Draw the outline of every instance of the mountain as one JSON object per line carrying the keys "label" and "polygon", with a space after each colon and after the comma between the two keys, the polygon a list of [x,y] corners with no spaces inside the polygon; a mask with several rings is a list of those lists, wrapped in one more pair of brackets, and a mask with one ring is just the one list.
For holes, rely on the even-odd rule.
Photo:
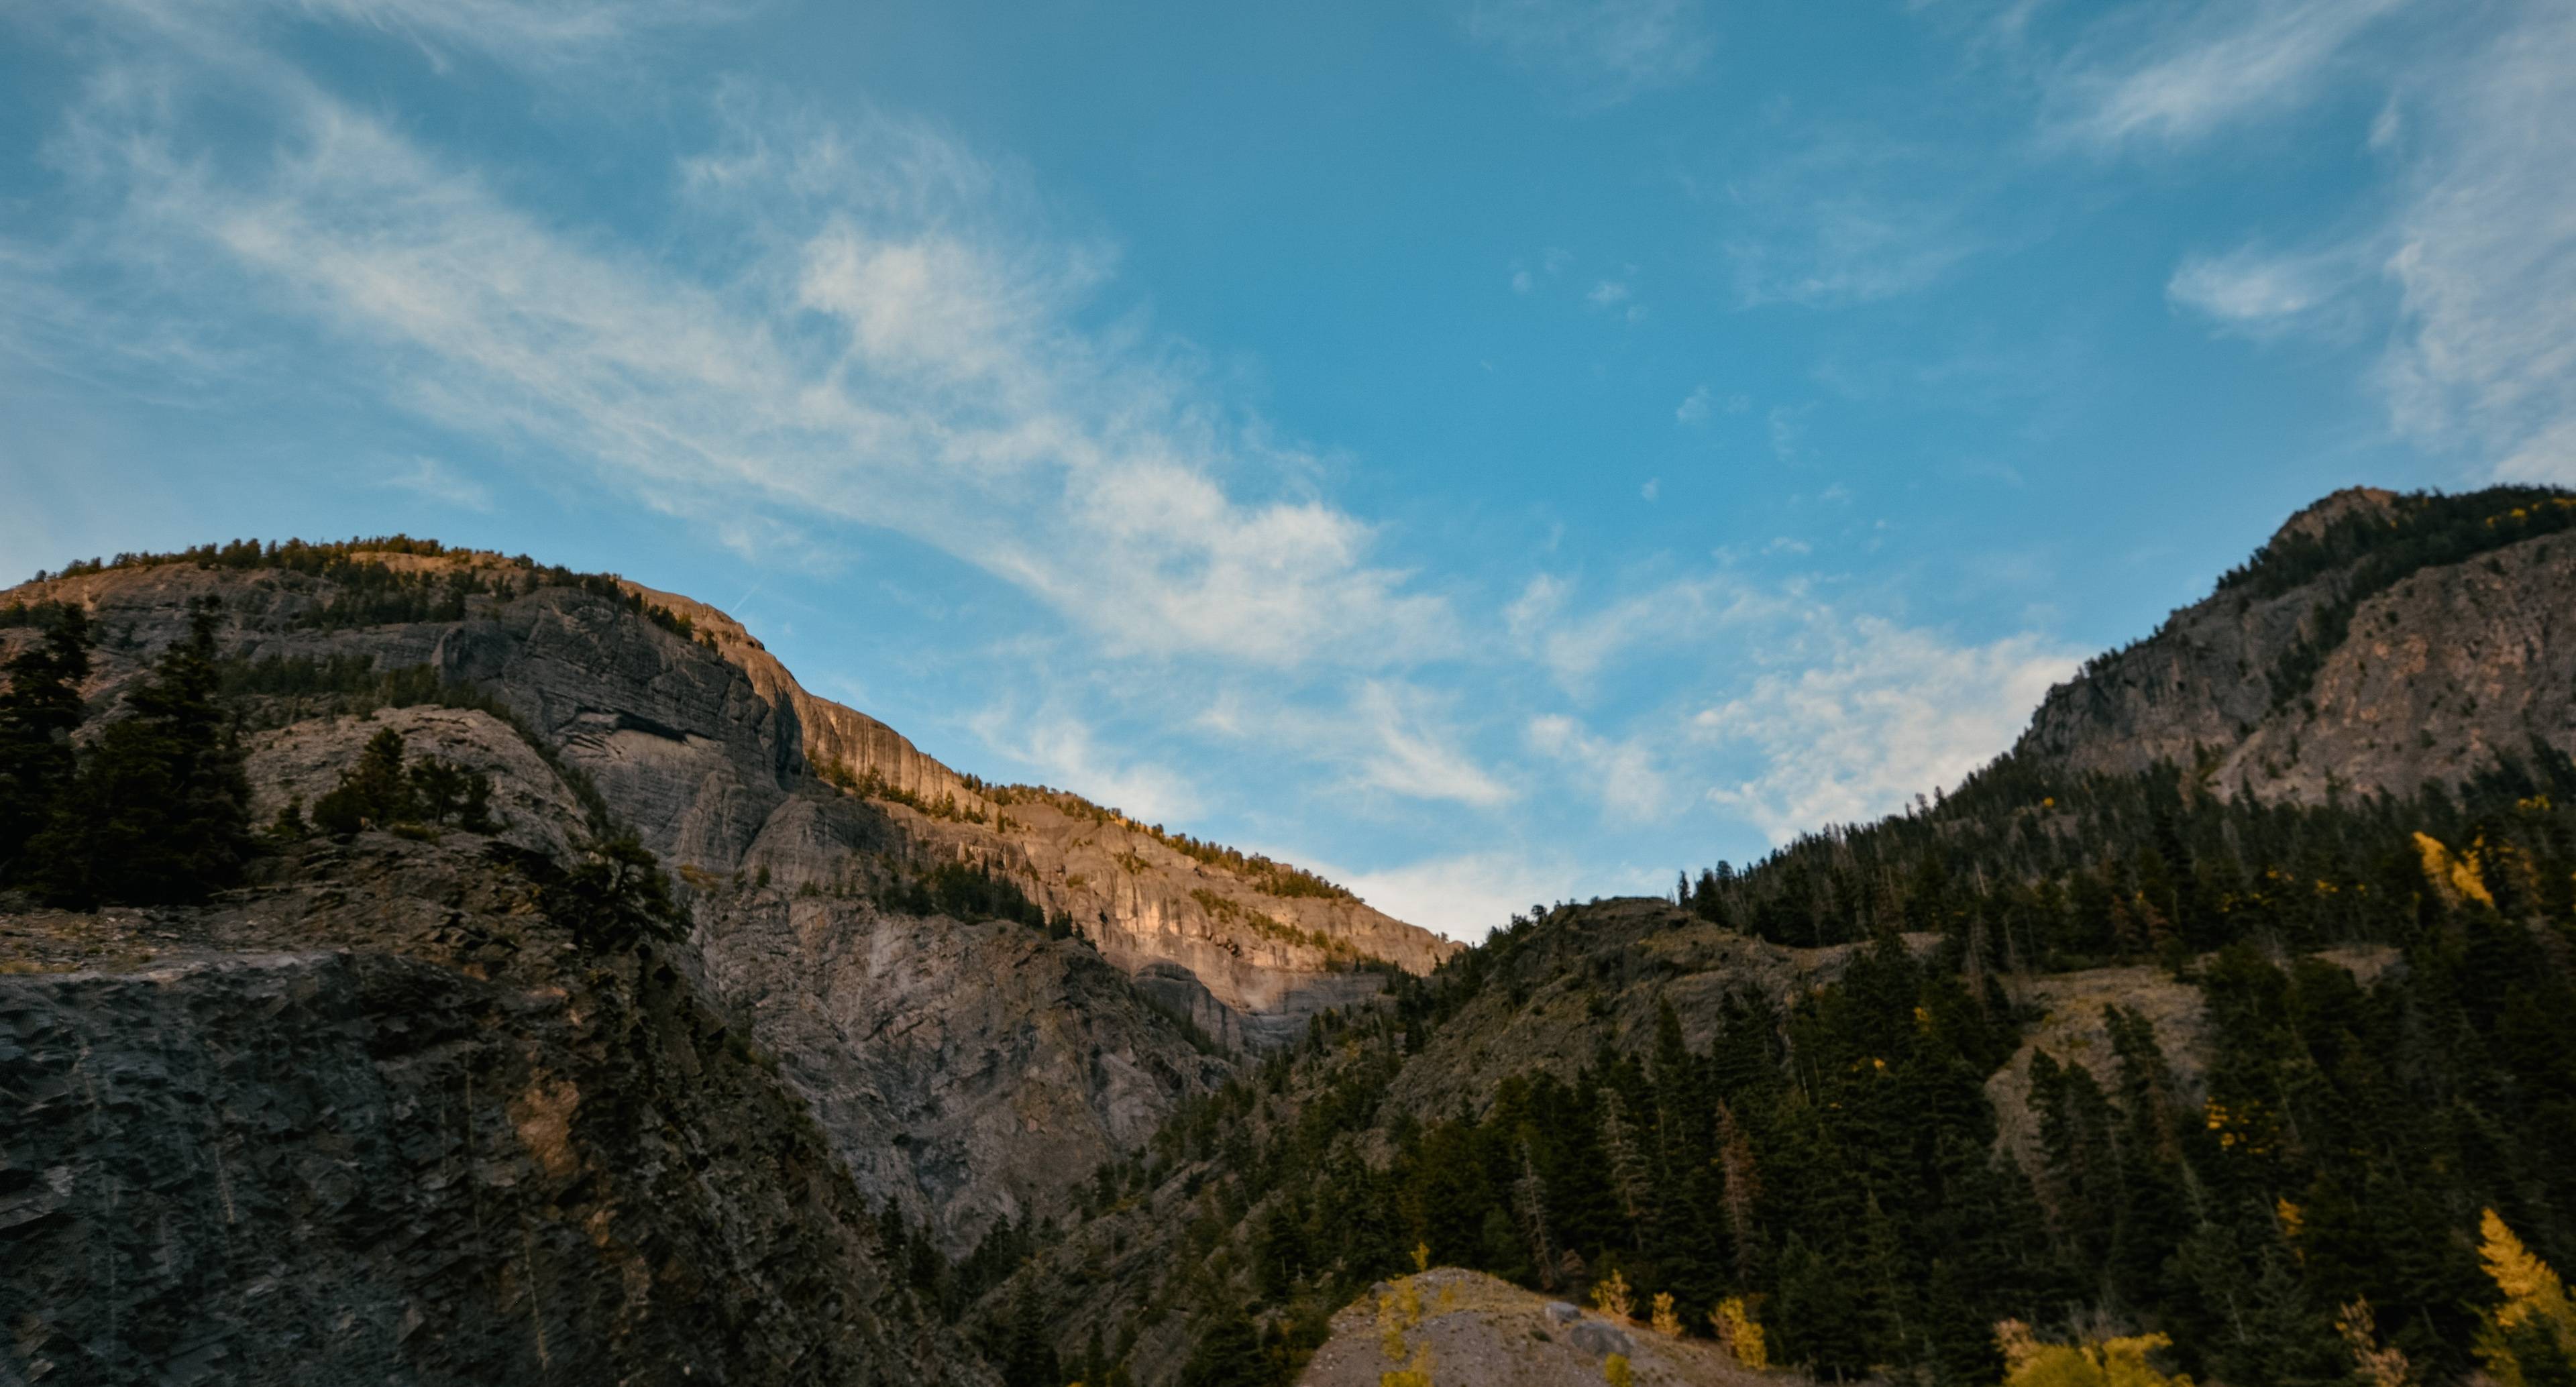
{"label": "mountain", "polygon": [[[809,695],[735,623],[671,593],[413,541],[215,549],[87,566],[1,594],[0,786],[56,785],[0,804],[0,1048],[1,1363],[25,1380],[590,1379],[1179,1384],[1615,1380],[1856,1379],[1929,1382],[2547,1382],[2576,1373],[2576,1325],[2552,1272],[2576,1253],[2576,754],[2563,601],[2576,496],[2513,487],[2454,496],[2347,491],[2301,513],[2203,600],[2051,693],[2016,746],[1959,785],[1876,823],[1824,826],[1746,867],[1713,863],[1664,898],[1559,903],[1462,949],[1385,918],[1313,875],[1138,823],[1060,790],[993,785],[938,764],[879,722]],[[50,693],[45,674],[77,608],[98,640],[75,694]],[[78,725],[77,751],[23,729]]]}
{"label": "mountain", "polygon": [[2195,767],[2222,792],[2315,803],[2330,791],[2409,793],[2427,782],[2453,782],[2538,742],[2562,753],[2576,749],[2576,534],[2576,498],[2544,489],[2508,488],[2448,497],[2351,488],[2294,515],[2246,565],[2224,577],[2210,597],[2177,612],[2150,638],[2092,661],[2080,678],[2051,692],[2019,746],[2023,754],[2077,770],[2140,772],[2160,760]]}
{"label": "mountain", "polygon": [[1745,869],[1716,863],[1667,899],[1571,902],[1513,921],[1373,1014],[1334,1019],[1241,1083],[1189,1103],[1105,1197],[999,1293],[1061,1308],[1052,1330],[1069,1350],[1099,1317],[1140,1383],[1339,1379],[1375,1291],[1425,1257],[1573,1299],[1616,1273],[1701,1333],[1728,1302],[1757,1324],[1769,1359],[1828,1376],[1940,1382],[2055,1381],[2086,1353],[2219,1382],[2539,1380],[2568,1361],[2538,1264],[2576,1264],[2576,771],[2566,715],[2566,495],[2513,488],[2451,497],[2346,492],[2304,512],[2206,599],[2051,693],[2018,746],[1935,802],[1872,824],[1824,827]]}
{"label": "mountain", "polygon": [[[83,565],[0,593],[0,656],[27,654],[74,608],[98,637],[71,713],[92,763],[187,644],[200,613],[252,823],[279,827],[210,901],[0,912],[8,1172],[17,1368],[107,1381],[174,1353],[200,1381],[295,1377],[296,1342],[325,1332],[363,1340],[311,1372],[483,1381],[515,1371],[845,1380],[982,1375],[943,1321],[955,1258],[1024,1238],[1102,1164],[1138,1148],[1183,1098],[1224,1083],[1238,1055],[1301,1035],[1310,1014],[1370,1004],[1388,981],[1457,950],[1295,867],[1164,832],[1059,790],[993,785],[951,770],[875,719],[807,694],[759,642],[712,608],[618,580],[398,538],[341,545],[232,545]],[[585,936],[565,882],[623,833],[670,897],[671,937],[640,960]],[[431,773],[474,788],[472,812],[411,810],[313,832],[385,743],[395,786]]]}

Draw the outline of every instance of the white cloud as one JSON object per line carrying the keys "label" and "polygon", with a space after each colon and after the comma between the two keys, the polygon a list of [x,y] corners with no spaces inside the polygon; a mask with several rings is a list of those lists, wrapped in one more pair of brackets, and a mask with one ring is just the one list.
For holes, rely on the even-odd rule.
{"label": "white cloud", "polygon": [[1767,414],[1768,435],[1775,457],[1784,462],[1794,460],[1802,453],[1805,430],[1805,418],[1813,409],[1813,403],[1796,405],[1775,405]]}
{"label": "white cloud", "polygon": [[2407,167],[2405,204],[2389,228],[2387,272],[2401,294],[2399,333],[2380,375],[2400,430],[2432,447],[2482,452],[2505,478],[2576,483],[2576,181],[2562,175],[2576,164],[2576,11],[2562,5],[2532,5],[2519,23],[2444,77],[2424,101],[2421,127],[2408,142],[2423,152]]}
{"label": "white cloud", "polygon": [[1114,755],[1100,746],[1092,729],[1062,709],[1051,709],[1032,719],[1024,719],[1011,709],[995,706],[975,716],[970,727],[988,745],[1039,772],[1042,779],[1118,809],[1133,818],[1149,822],[1180,821],[1199,812],[1205,801],[1187,780],[1167,768]]}
{"label": "white cloud", "polygon": [[1866,128],[1831,128],[1810,134],[1770,152],[1755,168],[1726,179],[1718,189],[1729,230],[1722,245],[1738,299],[1747,308],[1779,302],[1828,309],[1901,297],[1938,284],[1997,239],[1978,225],[1975,207],[1997,176],[1992,170],[1962,164],[1954,152]]}
{"label": "white cloud", "polygon": [[[2343,340],[2382,310],[2372,287],[2394,290],[2394,315],[2374,374],[2398,433],[2434,452],[2483,459],[2503,479],[2576,482],[2576,182],[2535,172],[2576,166],[2576,13],[2563,6],[2527,5],[2509,9],[2503,28],[2454,50],[2411,53],[2388,80],[2407,95],[2410,114],[2401,135],[2394,98],[2372,122],[2371,144],[2389,155],[2395,172],[2379,219],[2312,249],[2279,254],[2250,248],[2182,263],[2168,286],[2169,299],[2229,330],[2262,337],[2292,330]],[[2270,19],[2339,28],[2388,7],[2377,3],[2331,21],[2300,7],[2266,9]],[[2315,61],[2321,38],[2299,48]]]}
{"label": "white cloud", "polygon": [[487,488],[436,459],[424,456],[413,459],[408,467],[380,478],[380,485],[410,492],[427,500],[454,507],[487,513],[493,509],[493,500]]}
{"label": "white cloud", "polygon": [[613,55],[658,32],[720,23],[738,17],[748,6],[746,0],[95,0],[100,14],[156,29],[173,38],[223,43],[242,31],[303,21],[377,32],[413,45],[440,63],[466,50],[520,68],[546,68]]}
{"label": "white cloud", "polygon": [[273,125],[275,156],[262,170],[214,173],[187,97],[103,82],[66,144],[85,191],[123,208],[119,247],[136,264],[170,267],[163,291],[176,301],[248,287],[259,303],[321,324],[357,349],[347,360],[420,412],[467,433],[580,461],[674,514],[721,517],[746,546],[797,548],[815,524],[874,525],[911,535],[1028,590],[1124,654],[1189,656],[1275,667],[1385,664],[1456,648],[1461,638],[1445,600],[1409,591],[1407,574],[1373,561],[1372,527],[1306,491],[1315,464],[1205,386],[1170,344],[1074,326],[1104,285],[1110,257],[1097,247],[1015,232],[1015,178],[927,128],[890,120],[839,129],[732,102],[726,145],[684,168],[709,218],[746,217],[718,238],[749,258],[704,275],[675,271],[667,257],[560,228],[278,63],[247,65]]}
{"label": "white cloud", "polygon": [[1648,894],[1667,884],[1664,872],[1602,871],[1558,853],[1545,854],[1500,850],[1437,857],[1371,872],[1325,872],[1329,878],[1344,883],[1377,909],[1455,939],[1475,942],[1535,905],[1545,905],[1587,894]]}
{"label": "white cloud", "polygon": [[1675,421],[1685,425],[1697,425],[1705,422],[1711,414],[1712,400],[1710,388],[1704,384],[1695,388],[1675,409]]}
{"label": "white cloud", "polygon": [[1360,759],[1358,779],[1362,785],[1418,799],[1451,801],[1477,808],[1495,807],[1513,798],[1513,791],[1478,764],[1462,747],[1456,733],[1441,719],[1435,700],[1422,690],[1393,682],[1371,681],[1361,687],[1350,711],[1358,726],[1364,730],[1367,746]]}
{"label": "white cloud", "polygon": [[2270,254],[2248,246],[2219,256],[2193,256],[2179,266],[2166,287],[2169,301],[2219,324],[2259,335],[2276,331],[2314,314],[2341,294],[2357,276],[2349,257],[2333,252],[2301,255]]}
{"label": "white cloud", "polygon": [[1853,618],[1819,607],[1803,623],[1804,650],[1791,669],[1762,674],[1746,691],[1697,712],[1693,730],[1711,745],[1750,750],[1760,767],[1754,774],[1711,787],[1709,800],[1747,816],[1777,843],[1830,823],[1864,820],[1900,807],[1911,796],[1936,786],[1950,786],[2011,744],[2048,688],[2075,672],[2076,658],[2029,634],[1968,647],[1876,617]]}
{"label": "white cloud", "polygon": [[1473,0],[1465,19],[1470,38],[1494,49],[1513,65],[1537,72],[1585,103],[1610,104],[1688,80],[1703,67],[1712,50],[1697,0]]}
{"label": "white cloud", "polygon": [[1638,738],[1612,740],[1595,736],[1574,718],[1557,713],[1530,719],[1524,737],[1533,750],[1562,764],[1575,782],[1588,788],[1615,821],[1634,824],[1663,818],[1671,809],[1671,795],[1654,750]]}
{"label": "white cloud", "polygon": [[1640,487],[1642,499],[1650,503],[1658,501],[1660,493],[1660,478],[1651,478]]}
{"label": "white cloud", "polygon": [[2176,8],[2147,6],[2103,24],[2058,75],[2051,92],[2050,136],[2055,140],[2106,149],[2141,141],[2179,144],[2204,138],[2232,121],[2292,109],[2312,96],[2332,76],[2336,61],[2370,26],[2408,0],[2207,0],[2176,21]]}
{"label": "white cloud", "polygon": [[1612,280],[1604,280],[1597,283],[1586,295],[1586,301],[1596,307],[1605,308],[1625,302],[1631,295],[1630,287],[1626,283]]}

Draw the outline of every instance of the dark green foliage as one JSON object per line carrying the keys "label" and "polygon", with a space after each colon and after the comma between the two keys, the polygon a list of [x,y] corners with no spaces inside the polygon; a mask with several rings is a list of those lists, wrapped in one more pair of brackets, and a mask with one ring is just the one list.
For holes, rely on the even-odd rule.
{"label": "dark green foliage", "polygon": [[46,828],[27,846],[28,878],[49,900],[84,906],[103,902],[170,903],[198,900],[237,881],[252,845],[246,825],[248,792],[238,744],[217,703],[218,679],[213,638],[217,610],[210,602],[193,610],[189,636],[165,651],[153,671],[125,694],[124,715],[107,725],[54,805]]}
{"label": "dark green foliage", "polygon": [[1211,1315],[1213,1323],[1179,1376],[1180,1387],[1273,1387],[1286,1381],[1279,1362],[1266,1350],[1260,1326],[1240,1307],[1229,1307]]}
{"label": "dark green foliage", "polygon": [[[1663,1006],[1633,1052],[1603,1045],[1569,1081],[1542,1072],[1506,1078],[1484,1104],[1418,1120],[1381,1106],[1405,1058],[1475,997],[1515,1000],[1572,976],[1606,992],[1654,983],[1630,942],[1602,937],[1582,907],[1534,910],[1426,979],[1392,978],[1393,1006],[1368,1018],[1319,1017],[1308,1044],[1175,1116],[1144,1159],[1102,1183],[1126,1189],[1156,1170],[1205,1170],[1201,1200],[1240,1214],[1184,1241],[1179,1287],[1243,1266],[1225,1285],[1250,1311],[1205,1350],[1211,1373],[1277,1325],[1311,1323],[1409,1264],[1409,1248],[1575,1298],[1614,1264],[1643,1297],[1669,1291],[1693,1331],[1723,1297],[1755,1304],[1777,1360],[1838,1374],[1982,1384],[2001,1375],[1994,1323],[2015,1317],[2063,1337],[2089,1324],[2172,1334],[2183,1368],[2210,1381],[2346,1382],[2353,1362],[2334,1329],[2338,1307],[2368,1299],[2382,1335],[2437,1382],[2471,1371],[2478,1307],[2494,1300],[2473,1254],[2479,1209],[2495,1206],[2545,1259],[2576,1265],[2576,868],[2576,765],[2538,748],[2455,791],[2293,809],[2220,799],[2180,770],[2067,782],[2007,759],[1937,808],[1796,844],[1748,873],[1712,868],[1680,893],[1694,912],[1795,944],[1860,940],[1835,984],[1779,1002],[1741,991],[1692,1018]],[[2036,1014],[2007,997],[2003,977],[2163,957],[2202,994],[2207,1028],[2184,1069],[2138,1010],[2109,1008],[2107,1053],[2029,1061],[2038,1168],[2001,1158],[1985,1080],[2012,1060]],[[2471,858],[2497,908],[2427,884],[2414,833]],[[2316,952],[2367,944],[2362,973]]]}
{"label": "dark green foliage", "polygon": [[539,878],[539,903],[549,918],[569,930],[577,943],[595,952],[646,952],[654,945],[684,938],[688,923],[669,893],[669,886],[654,855],[629,834],[589,843],[576,864],[564,870],[540,859],[527,864],[531,875]]}
{"label": "dark green foliage", "polygon": [[10,659],[0,674],[8,681],[0,693],[0,883],[12,878],[27,842],[41,830],[57,797],[72,780],[77,767],[71,737],[83,718],[80,684],[88,675],[91,637],[85,613],[78,607],[56,607],[46,614],[43,638]]}
{"label": "dark green foliage", "polygon": [[900,877],[879,895],[881,903],[888,909],[916,915],[942,914],[965,921],[1008,920],[1045,932],[1050,938],[1064,939],[1076,936],[1071,918],[1060,911],[1052,916],[1027,896],[1015,882],[974,862],[950,861],[919,875]]}
{"label": "dark green foliage", "polygon": [[1063,1387],[1065,1379],[1058,1355],[1050,1340],[1042,1307],[1025,1284],[1013,1300],[1012,1312],[990,1354],[1005,1387]]}
{"label": "dark green foliage", "polygon": [[338,836],[404,823],[433,826],[451,823],[470,832],[492,832],[496,826],[488,811],[492,786],[488,776],[433,757],[405,765],[402,734],[388,727],[377,732],[362,751],[360,759],[313,807],[312,823],[320,831]]}
{"label": "dark green foliage", "polygon": [[2426,567],[2451,564],[2522,541],[2576,526],[2576,496],[2557,488],[2505,486],[2454,495],[2430,492],[2394,496],[2387,514],[2361,509],[2332,523],[2315,535],[2281,535],[2217,582],[2216,592],[2259,598],[2275,596],[2333,571],[2351,567],[2353,587],[2375,593]]}

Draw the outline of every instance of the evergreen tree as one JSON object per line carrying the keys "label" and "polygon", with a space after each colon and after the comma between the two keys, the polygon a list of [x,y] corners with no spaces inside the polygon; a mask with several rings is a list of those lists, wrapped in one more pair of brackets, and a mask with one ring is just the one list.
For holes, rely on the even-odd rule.
{"label": "evergreen tree", "polygon": [[27,847],[34,882],[48,899],[84,907],[102,902],[174,903],[198,900],[238,880],[251,845],[241,751],[217,704],[218,675],[214,634],[219,608],[211,598],[192,608],[189,635],[165,650],[152,672],[125,693],[124,716],[108,724],[55,806],[46,827]]}
{"label": "evergreen tree", "polygon": [[374,734],[363,749],[356,765],[314,805],[313,821],[324,832],[344,837],[365,828],[381,827],[414,818],[416,811],[415,798],[404,765],[405,744],[401,733],[385,727]]}
{"label": "evergreen tree", "polygon": [[18,875],[22,850],[43,827],[55,802],[78,770],[71,737],[82,720],[81,682],[88,676],[92,638],[85,612],[77,606],[62,607],[41,639],[0,667],[7,688],[0,690],[0,884]]}

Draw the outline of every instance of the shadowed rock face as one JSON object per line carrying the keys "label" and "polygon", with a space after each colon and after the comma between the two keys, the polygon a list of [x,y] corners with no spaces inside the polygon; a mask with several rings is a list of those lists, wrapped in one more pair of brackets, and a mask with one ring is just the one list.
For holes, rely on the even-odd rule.
{"label": "shadowed rock face", "polygon": [[269,866],[274,881],[209,910],[0,916],[0,1159],[0,1381],[31,1382],[990,1382],[973,1358],[888,1279],[865,1204],[798,1101],[679,973],[582,952],[528,909],[529,886],[460,845],[420,846],[372,834]]}
{"label": "shadowed rock face", "polygon": [[[2428,565],[2354,604],[2340,636],[2322,618],[2353,590],[2349,564],[2266,598],[2222,592],[2176,612],[2155,635],[2108,657],[2047,697],[2017,749],[2083,770],[2131,773],[2163,760],[2204,769],[2214,790],[2272,801],[2321,802],[2329,791],[2408,793],[2428,781],[2457,782],[2507,756],[2527,756],[2535,740],[2562,753],[2576,751],[2576,533],[2559,532],[2510,544],[2459,562]],[[2341,491],[2289,520],[2274,543],[2321,536],[2335,522],[2393,515],[2404,500],[2384,491]],[[2275,688],[2278,673],[2303,647],[2325,647],[2311,682],[2287,699]]]}

